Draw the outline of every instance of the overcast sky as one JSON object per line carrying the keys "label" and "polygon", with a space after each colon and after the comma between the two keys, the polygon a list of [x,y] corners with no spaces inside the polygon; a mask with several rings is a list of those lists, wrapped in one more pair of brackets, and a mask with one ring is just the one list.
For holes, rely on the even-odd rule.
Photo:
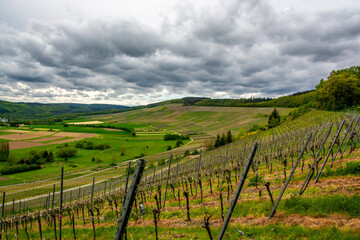
{"label": "overcast sky", "polygon": [[0,99],[9,101],[44,102],[108,103],[126,105],[139,105],[188,96],[201,96],[215,98],[276,97],[300,91],[314,89],[321,78],[326,79],[331,70],[360,65],[360,0],[302,0],[277,0],[269,1],[253,0],[221,1],[205,0],[199,1],[171,0],[100,0],[0,0]]}

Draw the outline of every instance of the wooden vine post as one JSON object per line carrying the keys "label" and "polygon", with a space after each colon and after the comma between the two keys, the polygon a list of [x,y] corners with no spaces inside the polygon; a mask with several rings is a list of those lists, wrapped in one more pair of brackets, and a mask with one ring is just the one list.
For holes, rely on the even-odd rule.
{"label": "wooden vine post", "polygon": [[308,137],[303,147],[301,152],[298,157],[296,162],[282,190],[282,191],[279,196],[270,214],[269,219],[271,219],[274,215],[277,207],[288,185],[295,171],[297,166],[301,159],[312,136],[312,133],[309,133]]}
{"label": "wooden vine post", "polygon": [[354,117],[346,130],[344,135],[335,154],[332,158],[332,160],[330,166],[331,167],[332,167],[335,160],[339,152],[340,150],[341,152],[341,148],[345,139],[346,139],[346,137],[349,132],[352,125],[355,120]]}
{"label": "wooden vine post", "polygon": [[60,198],[59,215],[59,239],[61,240],[62,236],[62,212],[63,196],[63,179],[64,171],[64,167],[62,167],[61,169],[61,173],[60,190]]}
{"label": "wooden vine post", "polygon": [[320,170],[319,171],[317,176],[316,177],[315,182],[316,184],[326,164],[329,157],[332,152],[332,150],[334,146],[337,141],[338,137],[345,122],[345,120],[343,120],[340,127],[339,128],[336,134],[330,147],[327,155]]}
{"label": "wooden vine post", "polygon": [[165,209],[165,205],[167,192],[168,183],[170,175],[170,170],[172,158],[172,153],[170,156],[168,168],[168,173],[166,183],[164,197],[163,209]]}
{"label": "wooden vine post", "polygon": [[124,196],[122,206],[123,208],[126,200],[126,197],[128,185],[128,183],[130,171],[131,162],[128,163],[127,173],[126,182],[124,190]]}
{"label": "wooden vine post", "polygon": [[143,159],[139,159],[136,165],[135,172],[132,179],[129,191],[126,197],[126,199],[121,215],[117,229],[116,234],[114,239],[117,240],[122,240],[125,233],[126,228],[133,204],[134,203],[137,191],[146,163],[147,162]]}
{"label": "wooden vine post", "polygon": [[332,126],[333,128],[333,124],[332,122],[327,133],[326,134],[326,135],[322,142],[321,146],[318,151],[317,155],[316,155],[308,173],[303,183],[299,192],[299,195],[302,195],[306,188],[308,183],[310,182],[312,176],[311,174],[314,169],[316,163],[320,155],[321,151],[324,147],[325,143],[331,132]]}
{"label": "wooden vine post", "polygon": [[202,154],[202,150],[200,150],[199,161],[198,160],[197,173],[197,178],[195,184],[196,188],[195,189],[195,196],[197,196],[197,192],[198,182],[200,176],[201,162]]}
{"label": "wooden vine post", "polygon": [[0,240],[2,239],[2,233],[3,225],[3,221],[5,213],[5,192],[3,192],[2,207],[1,223],[0,226]]}
{"label": "wooden vine post", "polygon": [[254,143],[252,147],[244,170],[242,174],[241,179],[239,183],[234,196],[227,214],[222,227],[220,233],[218,237],[218,240],[220,240],[222,239],[224,235],[229,222],[232,214],[235,207],[240,194],[243,187],[248,173],[251,165],[253,161],[258,145],[257,143]]}
{"label": "wooden vine post", "polygon": [[348,141],[347,141],[343,150],[339,159],[340,160],[342,159],[345,152],[346,148],[348,145],[349,141],[353,138],[353,134],[355,130],[360,119],[360,117],[358,117],[354,126],[352,129],[352,130],[349,136]]}

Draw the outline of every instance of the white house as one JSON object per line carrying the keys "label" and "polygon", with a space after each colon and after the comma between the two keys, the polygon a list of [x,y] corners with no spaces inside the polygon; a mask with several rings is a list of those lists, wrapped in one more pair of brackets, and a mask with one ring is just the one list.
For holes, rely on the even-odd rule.
{"label": "white house", "polygon": [[0,122],[7,123],[8,121],[8,119],[0,117]]}

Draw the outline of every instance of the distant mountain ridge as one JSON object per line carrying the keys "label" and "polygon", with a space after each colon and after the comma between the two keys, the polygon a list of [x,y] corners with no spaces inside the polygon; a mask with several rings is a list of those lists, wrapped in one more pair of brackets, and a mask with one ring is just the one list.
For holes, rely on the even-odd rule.
{"label": "distant mountain ridge", "polygon": [[129,108],[128,106],[119,105],[103,104],[89,104],[67,103],[52,103],[48,104],[40,103],[29,103],[19,102],[17,103],[4,101],[0,100],[0,117],[9,119],[10,121],[22,120],[41,119],[56,118],[60,116],[68,116],[80,114],[95,113],[99,114],[105,112],[117,111]]}

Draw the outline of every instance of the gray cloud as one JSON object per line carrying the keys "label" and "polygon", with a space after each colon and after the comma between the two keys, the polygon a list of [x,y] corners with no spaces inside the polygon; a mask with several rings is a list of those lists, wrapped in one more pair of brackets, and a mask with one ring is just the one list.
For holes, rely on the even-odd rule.
{"label": "gray cloud", "polygon": [[[50,102],[55,101],[104,102],[134,105],[189,95],[213,97],[237,97],[253,95],[267,97],[277,96],[314,88],[321,78],[325,78],[332,69],[347,67],[358,64],[360,56],[360,9],[343,9],[310,13],[291,10],[278,13],[264,1],[237,1],[224,3],[212,9],[195,9],[190,5],[177,6],[172,13],[176,18],[171,21],[166,18],[160,28],[153,29],[135,20],[121,18],[113,20],[96,19],[79,22],[64,21],[48,22],[34,20],[29,23],[26,31],[22,32],[12,28],[4,23],[0,23],[1,43],[0,55],[0,97],[5,100],[12,100]],[[23,89],[27,89],[19,99]]]}

